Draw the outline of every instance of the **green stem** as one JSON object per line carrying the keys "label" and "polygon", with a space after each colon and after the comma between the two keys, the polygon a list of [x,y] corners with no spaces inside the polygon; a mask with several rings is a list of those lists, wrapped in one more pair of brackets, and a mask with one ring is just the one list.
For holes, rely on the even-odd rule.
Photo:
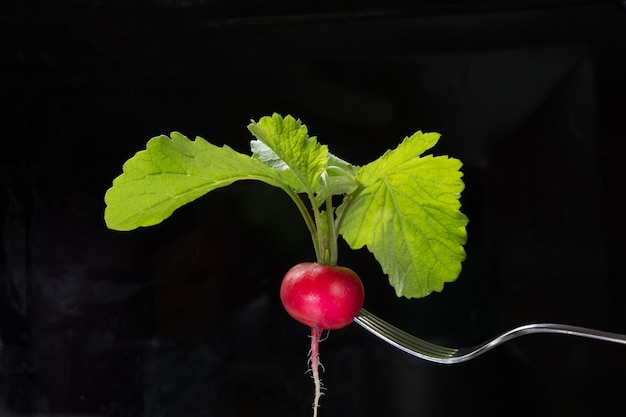
{"label": "green stem", "polygon": [[[317,261],[323,264],[330,265],[336,265],[338,260],[338,232],[341,221],[335,221],[334,216],[334,209],[332,205],[332,197],[330,196],[325,200],[326,218],[326,227],[322,227],[322,222],[321,213],[317,205],[314,195],[310,192],[306,193],[312,208],[313,217],[301,197],[290,188],[280,183],[266,180],[264,182],[282,189],[286,192],[298,208],[309,230],[314,247]],[[343,209],[341,214],[346,213]],[[323,233],[326,228],[327,232]]]}
{"label": "green stem", "polygon": [[312,235],[314,241],[316,241],[317,247],[317,261],[323,264],[329,264],[329,259],[326,238],[324,235],[321,218],[321,214],[318,207],[314,195],[309,192],[307,193],[313,212],[314,218],[316,231]]}
{"label": "green stem", "polygon": [[306,224],[312,238],[313,243],[316,256],[317,259],[320,260],[322,256],[322,251],[321,246],[319,242],[319,222],[318,215],[315,215],[315,221],[311,216],[306,206],[303,201],[298,194],[294,192],[291,188],[287,187],[280,186],[289,196],[294,202],[298,208]]}
{"label": "green stem", "polygon": [[337,232],[334,219],[334,209],[332,205],[332,198],[330,195],[326,200],[326,210],[327,226],[328,232],[326,237],[329,253],[329,265],[336,265],[338,260],[338,251],[337,236]]}
{"label": "green stem", "polygon": [[[304,202],[298,194],[290,187],[279,181],[269,179],[265,177],[254,176],[248,178],[258,180],[272,186],[282,189],[291,199],[295,203],[303,218],[311,236],[316,256],[317,259],[321,259],[321,251],[318,236],[319,227],[317,217],[314,221]],[[312,197],[308,192],[309,196],[310,199]],[[312,207],[315,207],[314,203]]]}
{"label": "green stem", "polygon": [[363,187],[359,187],[350,194],[349,195],[345,203],[343,206],[341,211],[337,213],[337,217],[335,223],[335,233],[337,234],[340,232],[342,224],[346,214],[349,210],[352,204],[356,199],[357,196],[363,191]]}

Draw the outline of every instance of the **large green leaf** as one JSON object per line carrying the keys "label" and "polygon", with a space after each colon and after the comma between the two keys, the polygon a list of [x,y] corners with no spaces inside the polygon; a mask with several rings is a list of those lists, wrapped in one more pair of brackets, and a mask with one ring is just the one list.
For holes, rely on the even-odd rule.
{"label": "large green leaf", "polygon": [[239,153],[227,146],[218,147],[199,137],[192,141],[180,133],[175,132],[169,137],[164,135],[152,138],[147,144],[146,149],[137,153],[123,165],[123,173],[114,180],[112,187],[105,193],[105,222],[109,228],[117,230],[130,230],[143,226],[149,226],[159,223],[168,217],[178,208],[194,200],[215,189],[229,185],[238,180],[259,180],[275,186],[283,187],[278,172],[250,156]]}
{"label": "large green leaf", "polygon": [[254,157],[281,173],[283,179],[295,192],[309,192],[314,193],[319,190],[321,177],[326,168],[328,153],[327,146],[319,144],[315,137],[309,137],[307,127],[298,120],[289,115],[283,117],[275,113],[271,116],[262,117],[258,122],[253,122],[247,127],[257,140],[250,142]]}
{"label": "large green leaf", "polygon": [[445,282],[453,281],[458,277],[465,254],[463,245],[466,241],[466,231],[467,217],[460,212],[460,194],[464,187],[460,161],[446,156],[420,156],[423,152],[436,144],[439,138],[439,134],[418,132],[407,138],[394,150],[386,152],[383,156],[360,169],[356,178],[361,187],[346,199],[339,212],[345,211],[340,233],[352,248],[357,249],[366,246],[374,255],[387,275],[398,296],[413,297],[423,297],[434,291],[442,291]]}

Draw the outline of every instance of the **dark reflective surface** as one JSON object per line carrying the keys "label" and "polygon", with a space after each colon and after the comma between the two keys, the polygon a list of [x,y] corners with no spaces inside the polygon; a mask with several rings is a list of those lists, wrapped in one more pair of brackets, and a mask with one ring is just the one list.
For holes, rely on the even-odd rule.
{"label": "dark reflective surface", "polygon": [[[550,320],[626,333],[626,275],[621,257],[625,230],[621,205],[626,105],[626,12],[617,3],[511,3],[507,4],[425,3],[420,7],[339,4],[305,10],[286,4],[157,3],[15,2],[2,8],[2,131],[0,212],[2,236],[0,291],[0,416],[308,416],[314,387],[307,373],[308,329],[288,318],[278,299],[279,280],[290,265],[314,257],[306,229],[287,196],[262,184],[242,183],[214,192],[182,209],[161,225],[124,234],[105,229],[103,195],[125,160],[144,147],[148,138],[175,130],[248,152],[247,122],[275,111],[299,117],[337,156],[364,165],[418,129],[444,134],[434,152],[463,159],[465,176],[464,210],[470,219],[466,263],[458,281],[422,300],[397,300],[371,255],[342,248],[340,262],[358,272],[366,283],[366,308],[418,336],[452,345],[474,344],[516,324]],[[626,370],[624,347],[558,336],[533,336],[506,345],[470,363],[451,367],[425,363],[397,352],[354,326],[331,333],[321,347],[326,392],[320,415],[407,416],[505,415],[599,416],[624,407],[622,375]]]}

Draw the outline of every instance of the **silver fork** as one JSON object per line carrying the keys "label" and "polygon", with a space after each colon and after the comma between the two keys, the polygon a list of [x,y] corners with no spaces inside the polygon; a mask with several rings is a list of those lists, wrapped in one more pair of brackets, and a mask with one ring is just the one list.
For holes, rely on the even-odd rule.
{"label": "silver fork", "polygon": [[626,335],[601,331],[577,326],[549,323],[538,323],[519,326],[483,343],[472,347],[454,348],[440,346],[418,338],[407,333],[388,323],[366,310],[361,308],[360,314],[353,320],[358,324],[376,336],[399,349],[409,354],[428,361],[444,364],[455,364],[470,360],[484,353],[505,342],[524,335],[539,333],[545,333],[560,334],[583,337],[626,345]]}

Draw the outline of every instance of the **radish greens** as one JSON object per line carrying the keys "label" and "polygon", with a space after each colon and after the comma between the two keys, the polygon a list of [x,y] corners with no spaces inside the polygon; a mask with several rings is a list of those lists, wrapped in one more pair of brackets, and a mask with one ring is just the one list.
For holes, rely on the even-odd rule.
{"label": "radish greens", "polygon": [[[458,278],[465,255],[467,217],[460,210],[460,196],[464,187],[460,161],[446,156],[421,155],[438,143],[439,134],[418,132],[404,139],[396,149],[388,151],[378,159],[363,166],[353,165],[330,153],[327,147],[308,134],[307,127],[294,117],[274,114],[251,122],[248,128],[255,139],[251,141],[251,155],[242,154],[225,145],[218,147],[199,137],[192,140],[177,132],[152,138],[144,150],[137,153],[124,164],[123,171],[105,194],[105,220],[108,227],[115,230],[128,230],[158,224],[179,208],[214,190],[241,180],[256,180],[284,190],[297,206],[311,235],[318,263],[333,265],[337,263],[337,238],[341,235],[352,249],[366,247],[375,256],[399,297],[418,298],[443,289],[444,284]],[[337,208],[333,206],[333,195],[343,200]]]}

